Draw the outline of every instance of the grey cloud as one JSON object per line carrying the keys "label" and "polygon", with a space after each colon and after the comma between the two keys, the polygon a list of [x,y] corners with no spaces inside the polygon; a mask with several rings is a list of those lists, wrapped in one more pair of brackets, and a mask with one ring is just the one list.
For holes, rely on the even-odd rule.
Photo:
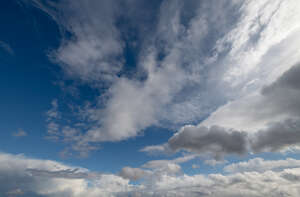
{"label": "grey cloud", "polygon": [[224,127],[215,125],[208,127],[202,125],[196,126],[184,126],[181,130],[171,137],[166,145],[150,146],[143,149],[145,151],[166,151],[168,148],[174,151],[183,150],[181,149],[204,154],[209,153],[216,157],[222,156],[228,154],[244,154],[248,152],[278,151],[299,145],[300,141],[300,126],[299,119],[300,103],[299,99],[300,95],[300,81],[297,79],[300,74],[300,65],[295,65],[276,80],[276,81],[262,89],[261,95],[256,95],[253,100],[247,98],[246,100],[235,105],[229,106],[222,111],[220,118],[224,118],[230,125],[232,121],[237,121],[241,119],[243,121],[264,123],[262,129],[258,129],[251,132],[248,131],[246,125],[244,131],[239,128]]}
{"label": "grey cloud", "polygon": [[271,92],[275,90],[273,89],[284,88],[299,90],[300,88],[300,81],[299,77],[300,71],[300,64],[296,64],[286,72],[275,82],[271,85],[266,87],[262,90],[262,93],[264,94],[273,93]]}
{"label": "grey cloud", "polygon": [[145,168],[153,169],[156,173],[164,174],[168,174],[170,175],[179,173],[181,171],[181,167],[179,165],[172,161],[164,160],[152,160],[154,161],[150,161],[144,164],[142,167]]}
{"label": "grey cloud", "polygon": [[[232,173],[226,175],[218,174],[211,174],[205,175],[197,174],[193,175],[181,174],[176,175],[164,173],[150,174],[146,175],[144,179],[135,185],[130,185],[128,180],[115,175],[103,175],[95,180],[85,180],[86,176],[78,176],[80,169],[64,165],[54,161],[33,159],[23,156],[0,153],[0,192],[1,196],[12,196],[17,195],[47,197],[45,196],[61,197],[65,196],[74,197],[90,196],[94,197],[98,196],[109,197],[142,196],[155,196],[159,197],[168,196],[181,196],[228,197],[237,196],[254,197],[269,196],[276,197],[287,196],[296,197],[300,195],[300,184],[299,180],[300,175],[299,160],[292,159],[268,161],[257,159],[252,160],[246,163],[237,163]],[[136,169],[130,169],[136,172],[128,174],[140,174],[141,171]],[[264,169],[263,171],[254,167],[255,165]],[[239,169],[247,171],[241,173]]]}
{"label": "grey cloud", "polygon": [[270,125],[268,129],[262,131],[258,131],[255,135],[253,140],[252,138],[251,146],[253,150],[253,151],[257,152],[268,151],[279,151],[285,148],[292,147],[295,145],[299,145],[300,143],[300,121],[299,119],[295,120],[291,119],[289,119],[282,122],[277,122]]}
{"label": "grey cloud", "polygon": [[300,105],[299,99],[300,93],[299,89],[300,85],[299,81],[296,76],[300,74],[300,65],[296,64],[289,69],[280,76],[272,83],[263,87],[260,91],[241,98],[231,102],[221,107],[202,123],[202,125],[217,125],[225,127],[234,128],[240,130],[250,130],[254,131],[265,127],[268,123],[275,122],[280,122],[286,119],[293,119],[299,117]]}
{"label": "grey cloud", "polygon": [[48,170],[34,169],[31,169],[29,168],[25,170],[34,176],[37,176],[51,178],[56,178],[75,179],[99,179],[103,175],[102,173],[88,172],[83,171],[77,168],[72,169],[56,170],[52,171]]}
{"label": "grey cloud", "polygon": [[[153,125],[176,129],[180,126],[204,119],[218,107],[227,101],[247,95],[256,91],[271,80],[273,80],[296,61],[298,53],[298,47],[291,47],[291,43],[300,43],[297,33],[299,15],[297,11],[299,4],[296,0],[283,4],[280,0],[270,1],[264,0],[259,3],[240,1],[210,1],[206,2],[192,1],[187,2],[177,1],[165,1],[150,8],[146,2],[130,1],[122,4],[118,1],[71,1],[67,0],[46,6],[42,1],[34,0],[35,4],[51,16],[57,22],[61,29],[71,33],[71,38],[64,37],[59,48],[50,54],[73,79],[79,79],[102,93],[101,97],[95,97],[95,103],[74,113],[79,122],[85,126],[73,128],[78,131],[78,135],[66,137],[68,142],[72,144],[70,149],[82,152],[85,155],[96,148],[90,143],[124,140],[137,135],[148,127]],[[125,62],[124,57],[124,49],[127,45],[134,48],[137,57],[133,70],[133,74],[123,74]],[[224,140],[214,147],[224,147],[225,151],[234,152],[235,147],[230,147]],[[127,33],[132,29],[137,30],[135,44],[129,41]],[[64,141],[65,135],[56,133],[56,125],[52,124],[54,137]],[[124,16],[128,23],[117,25],[119,17]],[[274,64],[273,62],[285,62],[289,66]],[[60,123],[72,127],[67,121]],[[107,89],[98,89],[104,84]],[[233,126],[234,130],[244,130]],[[239,138],[235,132],[232,137]],[[265,111],[262,116],[272,111]],[[233,123],[241,121],[225,121]],[[139,23],[149,21],[143,25]]]}
{"label": "grey cloud", "polygon": [[201,126],[202,127],[184,126],[179,132],[174,135],[169,139],[168,143],[171,149],[175,151],[182,149],[187,150],[193,152],[205,154],[213,154],[214,157],[219,158],[227,154],[236,154],[241,155],[247,153],[248,148],[247,139],[247,133],[233,130],[226,130],[222,127],[214,126],[209,128]]}
{"label": "grey cloud", "polygon": [[187,155],[170,160],[152,160],[147,162],[140,167],[142,168],[137,168],[125,167],[120,171],[119,175],[124,178],[132,180],[137,180],[141,179],[154,180],[165,175],[174,176],[182,173],[180,164],[191,160],[197,157],[197,155],[189,154],[191,155]]}
{"label": "grey cloud", "polygon": [[126,178],[124,179],[136,180],[149,176],[153,173],[152,172],[148,170],[144,170],[139,168],[124,167],[124,169],[123,167],[120,173],[119,173],[121,177]]}
{"label": "grey cloud", "polygon": [[102,174],[95,172],[91,172],[86,169],[69,166],[63,164],[55,161],[34,159],[26,157],[22,155],[13,155],[4,153],[0,153],[0,195],[6,197],[17,196],[15,195],[46,197],[46,196],[61,197],[67,196],[71,197],[94,196],[101,196],[108,197],[115,196],[120,192],[126,192],[130,191],[135,187],[129,185],[128,181],[116,175],[108,174]]}
{"label": "grey cloud", "polygon": [[[223,157],[231,154],[242,155],[251,152],[269,152],[282,151],[288,148],[297,148],[300,143],[300,123],[299,119],[289,119],[282,122],[276,122],[271,124],[265,129],[257,131],[251,134],[241,131],[223,128],[224,127],[213,126],[209,128],[202,126],[198,127],[192,126],[186,126],[170,138],[167,144],[161,147],[169,147],[166,149],[158,149],[163,152],[170,150],[175,151],[185,150],[203,155],[209,154],[208,155],[212,156],[218,160],[223,159]],[[148,149],[147,147],[143,149],[145,152],[154,150],[152,148]]]}

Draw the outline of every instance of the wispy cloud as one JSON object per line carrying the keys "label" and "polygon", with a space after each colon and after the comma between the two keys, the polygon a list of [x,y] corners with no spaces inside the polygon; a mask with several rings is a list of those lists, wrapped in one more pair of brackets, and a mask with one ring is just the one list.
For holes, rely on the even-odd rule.
{"label": "wispy cloud", "polygon": [[[298,10],[300,5],[297,0],[286,2],[278,0],[274,1],[264,0],[258,3],[249,1],[212,1],[200,3],[196,1],[188,3],[177,1],[165,1],[150,10],[148,15],[132,10],[148,10],[147,3],[134,1],[123,3],[118,2],[94,1],[77,2],[68,0],[58,3],[48,4],[42,1],[34,1],[36,6],[48,13],[57,23],[60,28],[70,33],[70,37],[63,37],[60,47],[54,51],[50,55],[63,69],[69,77],[95,89],[98,93],[88,105],[77,106],[72,121],[78,120],[79,127],[68,124],[68,121],[61,122],[61,127],[67,127],[77,131],[77,135],[67,137],[67,141],[73,140],[74,148],[87,153],[93,143],[108,141],[119,141],[134,137],[144,130],[153,125],[176,129],[184,125],[201,121],[209,117],[205,122],[208,123],[218,111],[222,110],[221,106],[227,103],[224,107],[248,97],[259,92],[262,87],[271,83],[296,63],[299,59],[300,52],[298,48],[300,27],[299,22],[300,16]],[[136,52],[136,61],[132,68],[134,74],[125,73],[126,65],[125,46],[131,46]],[[133,34],[136,39],[128,39],[129,32]],[[129,20],[124,24],[120,21],[121,17]],[[59,133],[59,138],[65,139],[65,135]],[[136,31],[128,31],[129,26]],[[140,21],[151,21],[145,24]],[[233,123],[238,121],[227,121]]]}
{"label": "wispy cloud", "polygon": [[27,132],[26,132],[22,129],[18,129],[18,131],[12,133],[12,136],[15,137],[23,137],[27,136]]}
{"label": "wispy cloud", "polygon": [[9,44],[5,42],[0,40],[0,48],[6,52],[11,55],[14,55],[14,51]]}

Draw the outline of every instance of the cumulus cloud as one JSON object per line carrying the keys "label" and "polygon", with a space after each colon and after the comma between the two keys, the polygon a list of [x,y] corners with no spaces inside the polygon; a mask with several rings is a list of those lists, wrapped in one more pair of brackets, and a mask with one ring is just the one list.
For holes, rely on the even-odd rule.
{"label": "cumulus cloud", "polygon": [[153,173],[150,171],[145,170],[138,168],[125,167],[123,168],[122,169],[120,173],[119,173],[121,177],[126,178],[124,179],[137,180],[143,178],[150,175],[151,174]]}
{"label": "cumulus cloud", "polygon": [[[214,197],[235,196],[258,197],[266,195],[275,197],[286,196],[297,197],[300,193],[300,175],[299,160],[289,158],[280,160],[264,160],[260,158],[255,158],[246,162],[226,165],[224,169],[227,174],[211,174],[203,175],[199,174],[191,175],[184,174],[152,173],[144,171],[140,169],[127,167],[122,170],[123,176],[127,176],[126,180],[114,174],[102,174],[88,171],[87,169],[69,166],[63,164],[55,161],[33,159],[20,155],[15,155],[0,153],[0,179],[2,184],[0,186],[0,194],[3,196],[15,196],[19,195],[28,196],[53,196],[57,197],[68,196],[72,197],[93,196],[123,197],[128,196],[196,196]],[[127,179],[130,177],[134,181],[136,177],[141,177],[141,173],[144,179],[135,185],[131,185]],[[91,177],[89,174],[98,174]]]}
{"label": "cumulus cloud", "polygon": [[189,154],[181,157],[176,158],[172,160],[153,160],[149,161],[144,164],[139,168],[123,167],[119,174],[124,178],[132,180],[147,179],[148,181],[151,180],[156,181],[154,180],[165,174],[169,175],[170,176],[175,176],[179,174],[182,174],[182,170],[180,164],[183,163],[187,162],[196,158],[198,156],[193,154]]}
{"label": "cumulus cloud", "polygon": [[[298,149],[300,142],[299,137],[299,120],[289,119],[283,122],[270,124],[268,128],[259,130],[254,133],[248,133],[244,131],[240,131],[231,129],[227,129],[223,127],[213,126],[209,128],[202,126],[197,127],[191,125],[183,127],[181,130],[173,135],[166,144],[162,145],[151,146],[151,148],[146,147],[142,149],[145,152],[154,152],[166,153],[182,151],[182,150],[203,155],[208,155],[218,160],[222,160],[226,156],[231,154],[240,155],[244,155],[250,152],[268,152],[283,151],[293,149]],[[152,147],[160,147],[154,149]]]}
{"label": "cumulus cloud", "polygon": [[257,197],[265,195],[277,197],[282,196],[295,196],[299,195],[300,190],[297,188],[299,184],[299,161],[294,159],[276,160],[269,160],[267,161],[260,158],[256,158],[245,162],[227,165],[224,169],[228,174],[227,175],[219,174],[211,174],[205,175],[197,174],[192,176],[184,174],[174,176],[166,174],[162,174],[159,176],[152,177],[156,181],[150,180],[150,186],[147,178],[144,183],[147,187],[140,190],[135,191],[131,193],[137,196],[187,196],[204,196],[208,197],[235,196]]}
{"label": "cumulus cloud", "polygon": [[266,151],[278,151],[290,148],[296,148],[298,147],[300,143],[300,139],[299,135],[300,131],[300,124],[299,119],[293,120],[295,119],[289,119],[282,122],[274,123],[270,125],[268,129],[261,131],[257,132],[252,140],[252,145],[251,146],[253,150],[253,151],[257,152]]}
{"label": "cumulus cloud", "polygon": [[29,158],[22,155],[13,155],[4,153],[0,153],[0,192],[1,196],[13,196],[17,195],[30,196],[53,196],[57,197],[66,196],[78,197],[83,196],[114,196],[114,193],[129,191],[131,187],[128,182],[128,181],[116,175],[108,174],[101,174],[88,171],[87,169],[70,166],[54,161],[48,160],[42,160]]}
{"label": "cumulus cloud", "polygon": [[241,132],[232,130],[227,131],[220,127],[214,126],[210,128],[202,127],[185,126],[185,127],[169,139],[168,143],[171,149],[177,151],[183,149],[193,152],[202,153],[210,153],[215,154],[214,156],[218,158],[224,154],[244,154],[247,150],[247,146],[246,133]]}
{"label": "cumulus cloud", "polygon": [[279,151],[285,150],[291,148],[297,148],[300,142],[299,134],[300,129],[299,120],[300,120],[299,107],[300,85],[298,77],[300,74],[300,66],[297,64],[284,73],[276,80],[272,83],[262,88],[259,92],[232,102],[220,108],[204,121],[197,126],[189,125],[183,127],[169,139],[166,144],[146,147],[142,150],[146,152],[159,151],[166,152],[170,150],[175,151],[184,150],[204,154],[210,154],[214,157],[219,159],[228,154],[244,154],[250,152]]}

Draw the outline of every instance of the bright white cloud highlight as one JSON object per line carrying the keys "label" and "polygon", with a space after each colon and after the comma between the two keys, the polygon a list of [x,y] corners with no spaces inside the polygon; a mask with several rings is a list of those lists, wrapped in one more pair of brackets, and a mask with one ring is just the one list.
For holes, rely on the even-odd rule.
{"label": "bright white cloud highlight", "polygon": [[[62,125],[58,131],[58,124],[52,120],[48,130],[58,139],[71,142],[71,149],[78,151],[84,155],[97,148],[89,144],[106,141],[118,141],[137,136],[140,132],[153,125],[176,129],[180,126],[202,120],[209,116],[201,125],[208,127],[215,125],[236,130],[261,130],[269,121],[264,114],[260,114],[254,119],[248,118],[255,108],[266,103],[267,98],[275,96],[260,94],[261,88],[272,83],[299,61],[300,28],[299,19],[300,4],[297,0],[283,1],[279,0],[245,1],[215,1],[201,2],[164,1],[157,10],[150,10],[148,16],[132,10],[142,10],[147,8],[147,3],[132,1],[126,3],[99,1],[73,1],[65,0],[58,3],[45,3],[37,0],[33,3],[50,15],[58,24],[62,32],[68,32],[71,36],[63,36],[60,47],[51,54],[69,76],[86,84],[100,92],[101,96],[95,96],[95,102],[76,108],[75,113],[79,124],[70,125],[66,122],[60,122]],[[131,75],[126,74],[126,66],[125,45],[135,48],[136,62]],[[130,40],[126,36],[130,32],[126,27],[130,25],[136,31],[137,40]],[[128,19],[128,24],[119,23],[120,17]],[[64,133],[62,127],[73,132]],[[298,95],[290,95],[292,99]],[[147,20],[152,22],[141,23]],[[262,113],[272,112],[267,110]]]}
{"label": "bright white cloud highlight", "polygon": [[[60,197],[67,196],[72,197],[95,196],[121,197],[132,196],[185,196],[226,197],[232,196],[259,197],[265,195],[275,197],[287,196],[296,197],[300,194],[300,174],[299,161],[295,159],[277,160],[264,160],[260,158],[256,158],[248,161],[234,164],[230,164],[225,167],[225,171],[229,173],[225,175],[221,174],[196,175],[178,174],[157,173],[149,171],[145,174],[143,174],[144,180],[136,185],[131,185],[128,180],[112,174],[102,174],[91,172],[86,169],[76,168],[62,164],[58,162],[47,160],[32,159],[21,155],[15,155],[0,153],[0,179],[2,184],[0,186],[0,194],[3,196],[19,195],[28,196],[49,196]],[[139,175],[143,171],[136,168],[131,168],[127,167],[122,173]]]}

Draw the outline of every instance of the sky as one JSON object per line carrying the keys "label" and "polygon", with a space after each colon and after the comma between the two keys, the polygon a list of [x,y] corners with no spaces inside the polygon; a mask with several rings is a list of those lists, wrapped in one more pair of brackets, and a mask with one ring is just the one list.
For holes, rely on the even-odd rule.
{"label": "sky", "polygon": [[2,3],[0,9],[0,93],[0,196],[9,197],[23,196],[28,197],[166,197],[170,196],[209,197],[259,197],[263,196],[278,197],[298,197],[300,193],[300,75],[300,0],[185,0],[125,0],[11,0]]}

